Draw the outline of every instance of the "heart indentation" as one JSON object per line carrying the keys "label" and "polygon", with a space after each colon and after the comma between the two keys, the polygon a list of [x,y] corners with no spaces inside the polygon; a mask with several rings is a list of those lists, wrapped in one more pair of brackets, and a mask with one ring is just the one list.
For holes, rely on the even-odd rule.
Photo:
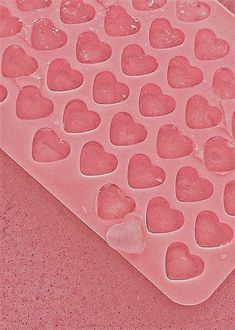
{"label": "heart indentation", "polygon": [[176,179],[176,196],[179,201],[184,202],[195,202],[205,200],[209,198],[212,195],[213,191],[213,187],[211,183],[206,179],[199,176],[199,174],[196,169],[190,166],[185,166],[180,169],[177,174]]}
{"label": "heart indentation", "polygon": [[147,226],[148,230],[153,233],[166,233],[175,231],[179,229],[183,226],[184,222],[184,217],[182,213],[178,210],[171,208],[168,201],[162,197],[156,197],[151,199],[148,205],[147,210],[146,218]]}
{"label": "heart indentation", "polygon": [[52,2],[52,0],[20,0],[16,0],[17,6],[19,10],[24,11],[32,11],[46,8],[50,6]]}
{"label": "heart indentation", "polygon": [[197,129],[210,128],[218,125],[220,122],[222,118],[222,114],[220,109],[214,106],[209,105],[207,99],[204,97],[200,95],[197,95],[193,96],[187,101],[185,118],[187,124],[190,128]]}
{"label": "heart indentation", "polygon": [[215,73],[213,79],[213,88],[216,94],[222,99],[230,99],[235,98],[235,75],[233,71],[231,69],[227,68],[219,68]]}
{"label": "heart indentation", "polygon": [[197,277],[203,273],[204,269],[204,262],[199,256],[191,254],[188,247],[184,244],[180,242],[175,242],[170,245],[167,249],[165,267],[166,265],[166,274],[169,279],[174,280],[185,280]]}
{"label": "heart indentation", "polygon": [[40,91],[37,87],[33,86],[26,86],[22,88],[21,89],[18,95],[16,103],[16,113],[18,118],[26,120],[30,120],[43,118],[50,115],[52,112],[54,108],[52,101],[47,98],[42,96]]}
{"label": "heart indentation", "polygon": [[79,100],[72,100],[67,104],[65,109],[63,118],[64,126],[65,131],[69,133],[81,133],[93,130],[99,126],[101,120],[99,115],[96,112],[88,110],[86,105],[83,101]]}
{"label": "heart indentation", "polygon": [[184,157],[190,155],[193,151],[193,142],[188,136],[182,135],[178,128],[175,126],[171,124],[167,124],[160,127],[157,137],[157,151],[158,155],[162,158],[169,159]]}
{"label": "heart indentation", "polygon": [[129,45],[124,48],[122,55],[121,62],[122,70],[126,75],[133,76],[138,76],[148,74],[153,72],[157,70],[158,65],[155,58],[154,57],[149,55],[145,55],[144,50],[140,46],[136,45],[132,44],[134,45]]}
{"label": "heart indentation", "polygon": [[76,53],[77,59],[80,63],[91,64],[103,62],[107,60],[111,57],[112,52],[112,48],[107,43],[100,41],[96,33],[89,31],[90,32],[85,32],[81,34],[78,38],[77,44],[76,47]]}
{"label": "heart indentation", "polygon": [[145,231],[142,223],[143,219],[138,215],[133,213],[126,216],[121,224],[115,224],[109,228],[106,234],[106,239],[109,246],[118,251],[123,253],[134,254],[139,254],[143,252],[145,248],[146,242]]}
{"label": "heart indentation", "polygon": [[205,143],[204,150],[204,159],[206,168],[211,171],[218,172],[224,172],[231,171],[235,169],[235,146],[233,145],[228,141],[222,137],[221,136],[217,136],[210,139]]}
{"label": "heart indentation", "polygon": [[23,76],[27,76],[33,73],[37,70],[38,66],[37,62],[35,59],[31,57],[26,54],[23,48],[17,45],[12,45],[5,49],[2,59],[2,75],[7,78],[17,78]]}
{"label": "heart indentation", "polygon": [[6,87],[2,85],[0,85],[0,102],[3,102],[7,97],[8,93]]}
{"label": "heart indentation", "polygon": [[67,40],[67,36],[65,32],[55,27],[53,22],[49,19],[47,18],[43,18],[34,23],[32,30],[31,37],[31,44],[34,49],[38,50],[47,51],[57,49],[62,47],[66,44]]}
{"label": "heart indentation", "polygon": [[139,101],[139,105],[140,111],[143,116],[150,117],[160,116],[168,114],[175,110],[176,103],[175,101],[171,96],[163,94],[161,88],[155,84],[149,83],[144,86],[141,90]]}
{"label": "heart indentation", "polygon": [[177,17],[180,21],[187,22],[194,22],[202,20],[207,18],[210,14],[210,10],[209,6],[205,3],[198,0],[177,0],[176,11]]}
{"label": "heart indentation", "polygon": [[152,23],[150,28],[149,37],[150,45],[155,48],[162,49],[170,48],[175,47],[180,45],[184,42],[185,38],[184,33],[179,29],[173,28],[170,23],[169,21],[164,18],[156,18]]}
{"label": "heart indentation", "polygon": [[135,201],[131,198],[123,194],[119,187],[113,184],[105,184],[99,192],[97,202],[97,211],[98,215],[101,219],[108,220],[115,220],[122,219],[129,213],[133,212],[135,209]]}
{"label": "heart indentation", "polygon": [[198,31],[195,38],[194,49],[196,57],[201,60],[214,60],[219,59],[224,57],[228,54],[229,50],[229,46],[227,42],[221,39],[217,38],[214,32],[208,29],[203,29],[199,31]]}
{"label": "heart indentation", "polygon": [[114,171],[117,167],[118,162],[116,157],[113,154],[105,152],[104,148],[103,147],[100,143],[93,141],[86,143],[83,147],[81,152],[80,165],[81,172],[85,175],[91,176],[98,175],[106,174]]}
{"label": "heart indentation", "polygon": [[113,145],[124,146],[136,144],[141,142],[144,141],[147,135],[147,131],[145,127],[141,124],[135,123],[132,117],[129,113],[123,112],[121,112],[114,115],[111,123],[110,134],[110,139]]}
{"label": "heart indentation", "polygon": [[133,7],[137,10],[144,11],[146,11],[158,9],[164,6],[165,5],[167,0],[132,0]]}
{"label": "heart indentation", "polygon": [[198,214],[196,221],[195,230],[195,238],[198,245],[202,247],[218,247],[222,245],[228,244],[233,238],[233,232],[232,228],[228,225],[220,222],[218,216],[214,212],[208,211],[203,211]]}
{"label": "heart indentation", "polygon": [[148,156],[147,156],[143,154],[135,154],[131,159],[129,163],[128,170],[128,183],[132,188],[139,189],[150,188],[155,187],[160,185],[164,182],[165,178],[165,174],[164,170],[160,167],[152,164],[152,163]]}
{"label": "heart indentation", "polygon": [[69,155],[70,151],[70,147],[68,143],[64,141],[59,137],[55,131],[49,128],[40,128],[35,134],[33,139],[32,148],[32,155],[34,160],[38,162],[51,162],[58,161],[64,159]]}
{"label": "heart indentation", "polygon": [[15,35],[21,31],[22,27],[22,21],[18,18],[14,16],[12,16],[8,9],[6,7],[2,6],[0,6],[0,22],[1,20],[0,29],[0,38],[9,37]]}
{"label": "heart indentation", "polygon": [[63,23],[68,24],[74,24],[85,23],[91,21],[95,16],[95,10],[93,6],[89,4],[85,4],[83,0],[62,0],[60,10],[60,17]]}
{"label": "heart indentation", "polygon": [[231,180],[233,181],[228,182],[225,187],[224,192],[224,206],[226,213],[232,216],[235,216],[235,180]]}
{"label": "heart indentation", "polygon": [[175,56],[170,60],[168,68],[167,77],[169,86],[173,88],[186,88],[191,87],[197,85],[201,83],[203,79],[203,74],[201,70],[199,68],[192,66],[186,58],[182,56]]}
{"label": "heart indentation", "polygon": [[138,20],[133,17],[130,16],[123,7],[116,5],[112,6],[110,6],[107,10],[104,22],[104,25],[105,31],[108,35],[113,36],[119,36],[117,37],[132,35],[138,32],[140,28],[140,24]]}
{"label": "heart indentation", "polygon": [[81,86],[83,82],[83,76],[79,71],[75,70],[73,70],[68,62],[64,59],[60,58],[61,59],[56,59],[51,62],[48,68],[47,79],[47,84],[49,89],[53,91],[66,91],[75,89]]}
{"label": "heart indentation", "polygon": [[118,82],[115,77],[113,73],[106,71],[102,71],[104,72],[99,73],[95,78],[93,86],[93,97],[96,103],[101,104],[112,104],[121,102],[127,99],[129,95],[129,89],[127,85],[121,82]]}

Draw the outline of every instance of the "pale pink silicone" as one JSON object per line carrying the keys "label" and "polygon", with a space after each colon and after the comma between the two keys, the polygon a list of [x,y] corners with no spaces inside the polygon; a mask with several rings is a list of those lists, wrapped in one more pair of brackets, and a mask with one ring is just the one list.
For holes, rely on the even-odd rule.
{"label": "pale pink silicone", "polygon": [[[141,11],[133,8],[132,1],[119,0],[115,1],[103,1],[88,0],[83,2],[91,4],[95,8],[96,14],[94,18],[84,23],[74,24],[66,24],[61,21],[59,12],[61,1],[53,1],[49,7],[29,12],[18,9],[15,1],[1,1],[1,4],[9,9],[10,13],[23,21],[23,26],[19,33],[0,39],[1,47],[1,57],[7,46],[20,45],[28,55],[36,59],[38,63],[38,69],[31,74],[17,78],[0,77],[0,83],[7,89],[8,95],[1,104],[0,116],[1,130],[1,148],[17,162],[98,234],[105,239],[107,230],[114,225],[121,223],[123,219],[103,219],[97,215],[98,193],[105,184],[113,184],[118,186],[122,193],[135,201],[133,221],[141,224],[144,234],[138,238],[143,241],[134,247],[136,253],[121,253],[124,257],[170,298],[177,303],[188,305],[194,305],[207,299],[234,268],[235,262],[235,238],[230,235],[229,242],[223,241],[218,247],[202,247],[195,241],[195,222],[199,213],[208,210],[217,214],[220,221],[235,231],[234,203],[234,190],[230,190],[229,200],[230,214],[224,210],[224,190],[227,183],[232,183],[235,178],[235,171],[233,167],[235,142],[232,129],[232,118],[234,114],[234,104],[231,95],[223,97],[221,84],[217,90],[212,88],[213,76],[217,70],[224,67],[232,70],[234,66],[234,20],[233,16],[215,1],[205,1],[211,11],[207,19],[185,22],[176,19],[176,1],[168,0],[160,9]],[[171,208],[181,211],[184,216],[184,223],[179,229],[166,233],[151,233],[146,227],[146,212],[149,201],[155,197],[164,197],[169,203]],[[183,202],[177,199],[175,190],[176,174],[183,166],[193,166],[201,176],[213,184],[213,194],[206,199],[196,202]],[[197,276],[187,279],[173,279],[166,275],[166,253],[170,245],[178,242],[185,244],[192,255],[197,255],[203,263],[197,265],[201,270]],[[52,128],[58,136],[69,144],[71,152],[63,160],[48,162],[35,161],[32,157],[32,146],[35,133],[42,128]],[[42,95],[54,102],[54,109],[49,115],[43,118],[27,120],[16,116],[16,100],[20,89],[28,85],[39,87]],[[167,159],[158,155],[156,147],[157,134],[161,126],[166,124],[172,124],[193,141],[193,153],[184,157]],[[127,178],[129,161],[135,154],[146,154],[152,163],[165,171],[165,180],[155,187],[140,189],[130,187]],[[221,109],[223,118],[218,125],[210,128],[196,129],[190,128],[185,121],[185,110],[188,99],[197,94],[204,96],[210,104]],[[80,173],[80,156],[83,146],[90,141],[97,141],[103,145],[105,151],[114,155],[118,162],[110,173],[93,176]],[[110,127],[113,116],[120,112],[128,112],[136,123],[143,124],[147,131],[147,136],[142,142],[127,146],[116,146],[110,142]],[[97,128],[83,133],[69,133],[64,130],[63,121],[64,110],[69,101],[76,99],[84,101],[88,109],[99,114],[101,121]],[[153,117],[143,117],[139,109],[139,95],[142,87],[149,83],[157,84],[164,93],[174,98],[176,105],[175,110],[163,116]],[[47,88],[47,69],[52,60],[59,58],[67,59],[72,68],[82,73],[84,80],[79,88],[64,92],[52,91]],[[103,71],[111,71],[118,81],[127,84],[131,94],[122,102],[106,105],[96,103],[93,98],[93,83],[96,75]],[[76,58],[76,46],[78,35],[88,31],[95,31],[100,39],[112,47],[112,56],[105,61],[94,64],[81,64]],[[50,51],[40,51],[31,46],[31,34],[33,23],[41,18],[49,18],[55,25],[66,33],[67,39],[65,46]],[[203,73],[203,81],[192,87],[186,88],[178,88],[170,87],[167,81],[167,72],[169,61],[175,56],[183,56]],[[121,63],[122,52],[125,47],[133,44],[141,46],[146,54],[156,58],[159,67],[154,72],[137,76],[129,76],[122,72]],[[120,37],[108,35],[104,29],[104,16],[110,5],[117,3],[124,8],[128,14],[139,20],[140,28],[137,33]],[[210,29],[220,38],[228,42],[230,50],[221,59],[203,60],[195,57],[194,42],[196,33],[202,29]],[[180,29],[186,36],[183,43],[175,47],[164,49],[153,48],[149,42],[149,33],[151,22],[157,18],[166,18],[174,28]],[[222,137],[231,143],[230,149],[226,150],[230,163],[228,171],[218,173],[205,166],[203,152],[205,144],[211,137]],[[189,273],[197,273],[198,269],[188,269]],[[210,153],[209,163],[213,160]],[[219,228],[219,237],[223,235]],[[186,267],[194,267],[193,263]]]}

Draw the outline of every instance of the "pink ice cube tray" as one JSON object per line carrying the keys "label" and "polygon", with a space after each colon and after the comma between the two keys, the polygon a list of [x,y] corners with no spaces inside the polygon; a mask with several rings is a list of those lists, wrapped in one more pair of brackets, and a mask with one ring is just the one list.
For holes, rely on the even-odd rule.
{"label": "pink ice cube tray", "polygon": [[181,304],[194,305],[208,298],[235,267],[235,97],[234,54],[234,17],[216,1],[178,0],[33,0],[2,0],[0,10],[1,73],[0,80],[0,93],[1,147],[9,155],[131,263],[171,299]]}

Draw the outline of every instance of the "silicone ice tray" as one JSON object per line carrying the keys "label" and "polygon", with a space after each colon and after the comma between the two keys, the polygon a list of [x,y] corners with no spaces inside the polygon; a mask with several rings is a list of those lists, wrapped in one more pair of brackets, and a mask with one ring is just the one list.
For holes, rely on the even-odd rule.
{"label": "silicone ice tray", "polygon": [[235,266],[235,112],[234,108],[235,80],[232,68],[234,64],[234,17],[215,1],[179,0],[98,0],[57,0],[12,0],[1,2],[0,12],[1,72],[0,98],[1,102],[1,147],[45,187],[148,278],[172,300],[179,303],[189,305],[200,303],[209,297]]}

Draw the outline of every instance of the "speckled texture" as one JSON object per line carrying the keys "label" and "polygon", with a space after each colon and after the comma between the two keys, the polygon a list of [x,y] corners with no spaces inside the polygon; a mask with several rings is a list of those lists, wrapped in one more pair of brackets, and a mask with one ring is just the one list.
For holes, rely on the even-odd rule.
{"label": "speckled texture", "polygon": [[233,0],[219,0],[219,2],[223,5],[227,7],[227,9],[234,13],[235,13],[235,1]]}
{"label": "speckled texture", "polygon": [[[122,258],[110,248],[60,203],[6,155],[0,151],[0,210],[3,215],[0,223],[1,245],[1,268],[0,285],[4,288],[1,292],[1,310],[0,317],[1,329],[7,330],[16,329],[113,329],[155,329],[159,330],[202,329],[212,330],[231,329],[235,327],[235,271],[230,275],[208,301],[198,306],[188,307],[178,305],[172,302]],[[219,0],[232,11],[235,12],[235,0]]]}
{"label": "speckled texture", "polygon": [[117,253],[110,249],[105,242],[89,229],[5,154],[0,151],[1,187],[1,211],[3,211],[3,221],[1,221],[1,259],[2,267],[1,286],[5,286],[2,292],[2,304],[1,329],[5,330],[38,329],[84,330],[102,329],[131,329],[151,330],[172,329],[177,330],[184,329],[217,330],[234,328],[235,324],[234,306],[235,302],[235,271],[231,274],[213,295],[203,304],[191,307],[180,306],[172,302]]}

